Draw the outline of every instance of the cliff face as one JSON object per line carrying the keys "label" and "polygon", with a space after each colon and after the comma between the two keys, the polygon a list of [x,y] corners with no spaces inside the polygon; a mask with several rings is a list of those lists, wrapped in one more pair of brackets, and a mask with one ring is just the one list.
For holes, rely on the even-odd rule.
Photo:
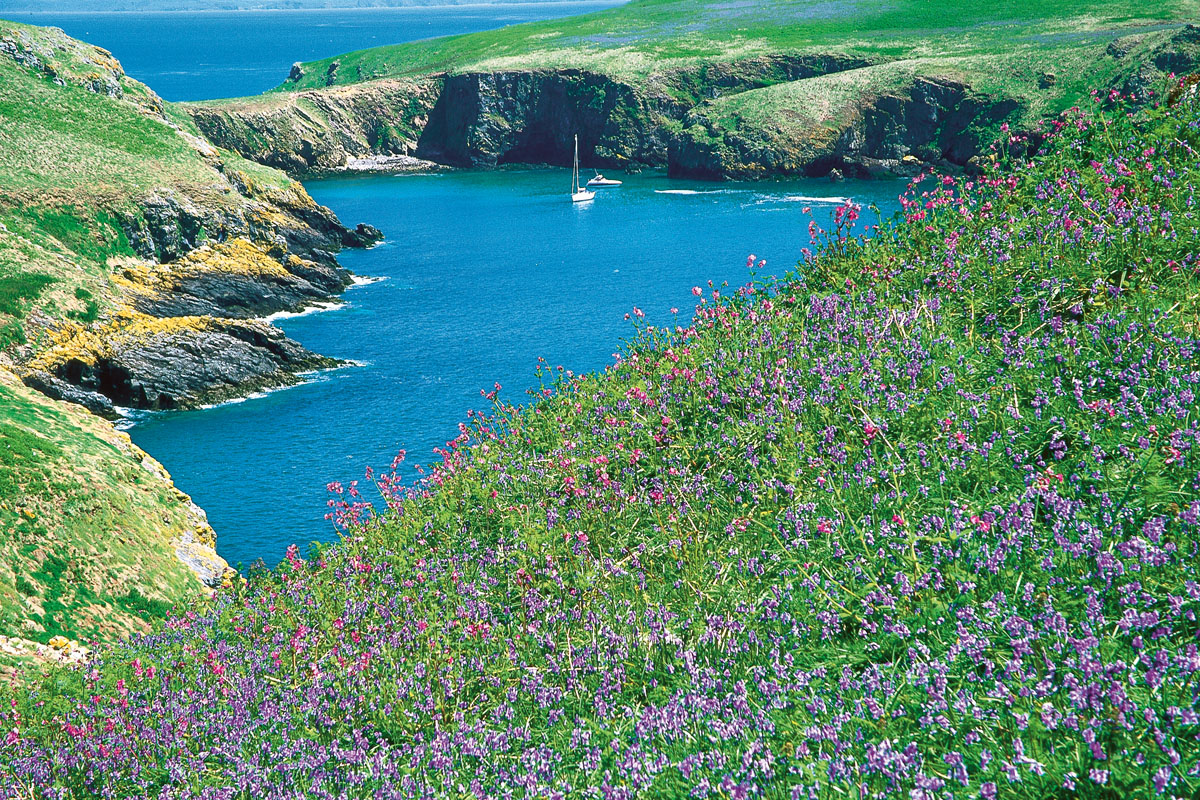
{"label": "cliff face", "polygon": [[[575,134],[586,167],[665,166],[672,175],[720,179],[795,175],[911,173],[925,164],[962,168],[995,138],[1003,121],[1019,129],[1080,99],[1081,93],[1096,86],[1054,72],[1054,58],[1041,62],[1034,53],[1016,52],[1008,57],[873,59],[840,55],[775,54],[727,61],[713,61],[626,78],[579,68],[470,70],[407,81],[383,80],[266,96],[257,99],[188,107],[197,125],[213,142],[253,159],[295,171],[341,169],[351,157],[414,151],[420,158],[447,165],[488,167],[511,162],[570,164]],[[1162,84],[1168,72],[1184,72],[1196,66],[1196,29],[1184,27],[1130,36],[1093,46],[1084,54],[1097,82],[1140,93]],[[404,149],[397,148],[395,135],[371,135],[379,131],[403,131]]]}
{"label": "cliff face", "polygon": [[513,162],[570,164],[576,132],[580,137],[580,149],[590,162],[602,166],[660,162],[666,147],[652,122],[652,107],[629,86],[583,70],[477,73],[448,76],[418,142],[418,156],[442,163],[463,166],[490,166]]}
{"label": "cliff face", "polygon": [[440,93],[443,81],[437,77],[416,81],[387,80],[359,86],[335,87],[325,90],[263,96],[250,101],[225,104],[187,106],[193,120],[210,141],[260,163],[295,173],[343,168],[350,156],[407,154],[416,147],[416,142]]}
{"label": "cliff face", "polygon": [[456,166],[493,166],[506,163],[570,164],[575,134],[579,134],[581,157],[592,166],[667,165],[671,127],[701,100],[867,65],[865,59],[840,56],[770,55],[667,71],[636,83],[581,69],[511,70],[434,75],[419,81],[382,81],[271,95],[250,100],[187,106],[193,120],[209,140],[253,160],[298,172],[341,169],[353,157],[410,153],[429,161]]}
{"label": "cliff face", "polygon": [[925,163],[963,166],[980,151],[999,122],[1019,116],[1019,103],[1011,99],[973,96],[965,84],[951,80],[919,77],[893,92],[862,96],[859,103],[847,113],[841,127],[823,129],[818,121],[801,118],[757,125],[740,121],[730,128],[720,123],[717,110],[710,106],[694,110],[685,117],[682,130],[671,138],[669,160],[671,175],[715,179],[752,179],[771,175],[820,176],[831,172],[862,177],[914,173]]}

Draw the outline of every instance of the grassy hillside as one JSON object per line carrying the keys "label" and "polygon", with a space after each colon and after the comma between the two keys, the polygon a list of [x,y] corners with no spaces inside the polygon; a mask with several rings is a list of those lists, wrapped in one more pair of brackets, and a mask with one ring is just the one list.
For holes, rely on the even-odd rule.
{"label": "grassy hillside", "polygon": [[111,280],[114,260],[137,258],[122,224],[122,217],[142,215],[142,203],[151,195],[167,193],[216,209],[238,210],[247,203],[212,162],[219,157],[228,173],[240,173],[266,191],[293,186],[285,176],[229,154],[221,155],[202,139],[186,115],[180,114],[140,83],[129,78],[106,51],[76,41],[55,30],[0,21],[0,216],[0,350],[25,342],[41,326],[25,329],[29,316],[90,323],[115,308],[120,297]]}
{"label": "grassy hillside", "polygon": [[523,409],[503,401],[469,422],[432,471],[409,489],[410,473],[370,476],[387,501],[372,511],[361,486],[333,487],[345,540],[232,589],[212,613],[178,616],[160,633],[107,653],[91,677],[62,673],[9,714],[15,732],[0,748],[0,772],[26,796],[108,796],[761,797],[1193,798],[1200,786],[1198,627],[1200,299],[1195,199],[1200,180],[1200,105],[1191,89],[1170,109],[1074,113],[1052,123],[1047,152],[1032,162],[1006,163],[1003,150],[982,178],[923,177],[905,194],[902,215],[864,243],[844,232],[866,209],[845,205],[832,232],[811,226],[812,248],[796,273],[734,290],[699,285],[695,319],[676,330],[644,326],[618,362],[600,375],[552,376]]}
{"label": "grassy hillside", "polygon": [[0,368],[0,531],[0,652],[0,674],[44,659],[48,654],[40,645],[74,639],[67,651],[99,641],[115,641],[132,633],[143,633],[171,607],[191,603],[206,592],[197,574],[180,562],[183,554],[219,577],[225,565],[213,552],[213,534],[202,513],[171,482],[165,470],[110,425],[75,405],[53,401],[23,386],[9,371]]}
{"label": "grassy hillside", "polygon": [[569,164],[577,132],[584,162],[599,167],[666,166],[673,176],[743,178],[785,175],[911,173],[900,163],[907,156],[927,165],[963,167],[1007,125],[1023,130],[1082,101],[1093,87],[1146,95],[1172,72],[1189,73],[1200,60],[1200,34],[1186,25],[1200,20],[1200,4],[1193,0],[1154,4],[1117,0],[1082,5],[1058,0],[1022,0],[1014,4],[925,0],[873,3],[784,0],[721,2],[714,0],[638,0],[619,7],[570,18],[531,23],[480,33],[380,47],[297,65],[284,83],[264,96],[190,104],[187,109],[209,138],[256,160],[298,171],[336,169],[350,156],[415,152],[419,157],[461,167],[523,161]]}

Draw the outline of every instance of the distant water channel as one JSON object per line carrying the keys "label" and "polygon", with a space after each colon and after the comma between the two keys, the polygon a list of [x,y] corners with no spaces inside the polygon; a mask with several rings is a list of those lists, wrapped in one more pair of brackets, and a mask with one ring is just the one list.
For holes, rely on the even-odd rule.
{"label": "distant water channel", "polygon": [[523,3],[495,3],[378,9],[105,13],[5,12],[5,0],[0,0],[0,17],[23,23],[63,28],[69,35],[111,50],[131,76],[148,84],[166,100],[181,101],[243,96],[263,92],[283,82],[294,62],[315,60],[355,50],[393,43],[485,30],[528,21],[582,14],[619,4],[619,0],[558,1]]}
{"label": "distant water channel", "polygon": [[167,465],[178,485],[207,510],[218,533],[218,549],[230,563],[279,562],[288,543],[329,539],[334,532],[324,519],[327,481],[361,479],[366,466],[385,467],[402,447],[417,464],[433,462],[432,448],[454,437],[467,409],[487,407],[478,392],[500,382],[505,396],[519,403],[535,380],[536,357],[578,372],[603,368],[631,328],[623,315],[637,304],[654,324],[672,324],[671,307],[686,321],[695,302],[690,288],[712,281],[739,285],[749,277],[744,263],[751,252],[768,261],[764,274],[783,272],[795,264],[808,240],[805,205],[827,226],[839,197],[877,204],[890,216],[902,186],[896,182],[806,181],[715,185],[650,175],[626,176],[623,188],[601,191],[593,203],[572,206],[567,197],[569,172],[554,168],[432,175],[330,179],[307,183],[310,192],[347,222],[368,221],[385,230],[388,240],[372,250],[345,252],[341,261],[356,274],[384,279],[348,290],[344,308],[278,321],[289,334],[314,350],[363,364],[317,376],[307,384],[202,411],[151,414],[133,420],[132,439]]}

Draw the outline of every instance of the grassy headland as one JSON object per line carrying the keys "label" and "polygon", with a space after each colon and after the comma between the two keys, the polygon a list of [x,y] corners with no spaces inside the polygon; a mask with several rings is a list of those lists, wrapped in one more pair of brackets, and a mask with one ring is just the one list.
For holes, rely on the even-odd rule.
{"label": "grassy headland", "polygon": [[0,771],[18,795],[203,796],[626,797],[1194,797],[1200,785],[1198,633],[1200,289],[1195,199],[1200,182],[1200,103],[1191,89],[1169,108],[1073,112],[1048,124],[1043,155],[1009,162],[1003,146],[980,178],[923,177],[905,194],[902,214],[864,243],[843,232],[866,209],[845,205],[832,232],[812,227],[813,247],[796,273],[733,290],[698,286],[696,316],[686,328],[645,328],[604,374],[550,377],[524,408],[496,399],[412,489],[396,474],[370,476],[386,499],[375,512],[356,486],[334,487],[345,540],[235,586],[211,612],[174,617],[160,633],[105,653],[90,674],[59,673],[36,694],[18,697]]}
{"label": "grassy headland", "polygon": [[297,65],[286,83],[262,97],[189,105],[193,118],[213,140],[263,162],[296,170],[336,168],[355,154],[409,152],[449,164],[487,165],[511,161],[570,163],[573,134],[579,133],[585,162],[599,166],[665,165],[675,174],[716,178],[910,170],[915,163],[962,166],[993,139],[1003,123],[1020,130],[1079,102],[1092,88],[1114,86],[1139,95],[1161,83],[1166,73],[1190,71],[1198,52],[1195,33],[1183,29],[1200,14],[1195,0],[1154,4],[1117,0],[1087,4],[1030,0],[1009,4],[920,0],[880,3],[775,0],[731,3],[702,0],[636,0],[624,6],[570,18],[523,24],[493,31],[380,47]]}

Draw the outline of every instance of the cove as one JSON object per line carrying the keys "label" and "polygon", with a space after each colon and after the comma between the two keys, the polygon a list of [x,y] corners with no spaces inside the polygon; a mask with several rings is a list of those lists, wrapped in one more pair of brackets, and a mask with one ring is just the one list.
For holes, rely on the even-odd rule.
{"label": "cove", "polygon": [[[695,305],[691,287],[728,281],[733,288],[750,278],[745,263],[749,252],[768,260],[763,276],[793,269],[807,243],[810,218],[829,228],[836,203],[844,196],[892,215],[903,184],[893,181],[799,181],[741,184],[680,181],[653,174],[625,176],[622,188],[604,190],[588,205],[568,202],[569,170],[530,169],[325,179],[306,183],[313,196],[349,223],[367,221],[383,229],[388,239],[369,251],[344,251],[341,262],[356,274],[383,280],[349,289],[342,308],[276,321],[289,335],[319,352],[360,364],[314,376],[304,385],[205,410],[142,415],[129,419],[131,438],[167,466],[179,487],[207,510],[218,535],[218,550],[231,564],[278,563],[288,545],[337,537],[325,516],[328,482],[361,479],[367,466],[385,468],[400,449],[409,451],[408,465],[435,461],[432,449],[453,438],[468,409],[488,407],[480,392],[501,383],[503,396],[520,405],[536,379],[537,358],[576,372],[601,370],[633,329],[624,317],[636,304],[655,325],[686,324]],[[864,209],[862,224],[878,221],[874,213]]]}

